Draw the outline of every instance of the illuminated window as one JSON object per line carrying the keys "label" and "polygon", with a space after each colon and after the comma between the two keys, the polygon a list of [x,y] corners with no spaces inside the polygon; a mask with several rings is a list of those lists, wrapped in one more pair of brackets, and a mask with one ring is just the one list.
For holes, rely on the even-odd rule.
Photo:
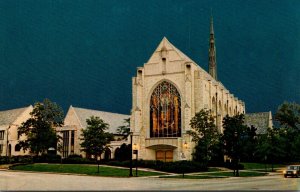
{"label": "illuminated window", "polygon": [[75,154],[74,153],[74,139],[75,141],[74,137],[75,135],[75,131],[73,131],[75,130],[71,131],[71,155]]}
{"label": "illuminated window", "polygon": [[63,135],[63,140],[62,138],[63,142],[63,152],[62,150],[63,157],[67,157],[68,156],[69,144],[69,131],[62,131]]}
{"label": "illuminated window", "polygon": [[155,88],[151,96],[150,107],[150,137],[181,137],[181,99],[179,93],[175,87],[170,83],[164,81]]}

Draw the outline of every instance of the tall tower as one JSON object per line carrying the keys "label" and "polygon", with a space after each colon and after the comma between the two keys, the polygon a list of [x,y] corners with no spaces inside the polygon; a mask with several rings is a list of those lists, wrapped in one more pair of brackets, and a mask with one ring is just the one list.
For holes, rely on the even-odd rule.
{"label": "tall tower", "polygon": [[210,32],[209,49],[209,73],[216,81],[217,79],[217,70],[216,55],[216,51],[215,42],[214,33],[213,22],[213,18],[211,15],[210,28]]}

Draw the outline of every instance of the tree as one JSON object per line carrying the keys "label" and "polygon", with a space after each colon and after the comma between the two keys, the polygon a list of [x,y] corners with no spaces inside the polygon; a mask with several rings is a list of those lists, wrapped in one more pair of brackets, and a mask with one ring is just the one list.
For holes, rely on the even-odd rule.
{"label": "tree", "polygon": [[115,152],[115,160],[121,161],[125,161],[130,160],[131,150],[131,146],[130,144],[126,145],[124,142],[120,147],[121,148],[117,148],[117,150]]}
{"label": "tree", "polygon": [[268,128],[267,133],[259,136],[258,139],[257,150],[256,148],[257,153],[261,160],[263,160],[272,164],[272,172],[273,170],[273,165],[275,161],[273,160],[276,160],[281,163],[283,162],[282,160],[286,157],[285,150],[284,151],[285,145],[284,132],[281,131],[283,130]]}
{"label": "tree", "polygon": [[252,124],[251,127],[247,127],[245,131],[244,137],[240,139],[242,139],[243,147],[243,151],[241,154],[241,160],[245,160],[249,162],[253,162],[255,159],[255,155],[257,143],[257,137],[256,132],[257,128],[255,128]]}
{"label": "tree", "polygon": [[124,119],[124,125],[118,127],[117,129],[117,133],[123,135],[124,140],[125,139],[129,136],[130,132],[130,118],[126,118],[128,119]]}
{"label": "tree", "polygon": [[30,151],[38,156],[40,154],[46,153],[48,149],[53,147],[57,149],[57,144],[60,138],[56,133],[55,128],[63,125],[63,118],[64,116],[63,111],[60,106],[52,102],[48,99],[44,99],[44,101],[35,103],[33,110],[30,114],[32,116],[27,121],[22,123],[18,130],[20,134],[25,134],[27,137],[27,139],[19,142],[20,147],[24,150],[30,149]]}
{"label": "tree", "polygon": [[202,110],[195,114],[196,115],[192,118],[190,123],[192,130],[186,132],[192,136],[192,141],[196,142],[195,150],[193,153],[193,159],[196,161],[202,162],[207,164],[212,158],[215,154],[216,150],[219,140],[219,135],[216,127],[214,123],[214,119],[211,115],[209,111],[205,110],[202,109]]}
{"label": "tree", "polygon": [[275,115],[275,120],[279,122],[282,127],[296,129],[294,130],[300,131],[300,105],[296,103],[291,103],[285,102],[279,106],[277,111]]}
{"label": "tree", "polygon": [[286,140],[285,141],[284,146],[285,155],[286,153],[285,159],[291,161],[295,161],[299,156],[300,150],[298,146],[298,142],[300,135],[300,105],[296,103],[291,103],[285,102],[279,106],[277,111],[275,115],[275,120],[279,123],[279,127],[277,129],[281,130],[282,134],[281,135],[282,139]]}
{"label": "tree", "polygon": [[[86,120],[87,124],[87,128],[82,130],[83,142],[81,143],[81,147],[83,147],[83,152],[84,150],[87,154],[94,155],[95,158],[98,159],[98,156],[101,160],[101,155],[105,150],[106,146],[113,140],[113,134],[108,132],[104,132],[109,128],[109,125],[103,121],[103,120],[98,117],[91,116],[90,119]],[[98,173],[99,171],[99,163],[98,165]]]}
{"label": "tree", "polygon": [[244,125],[244,117],[243,113],[232,117],[227,116],[223,119],[223,125],[224,131],[223,135],[224,149],[225,155],[226,155],[233,160],[235,169],[233,173],[237,176],[239,176],[238,170],[238,166],[241,153],[243,152],[242,148],[243,144],[243,140],[247,126]]}

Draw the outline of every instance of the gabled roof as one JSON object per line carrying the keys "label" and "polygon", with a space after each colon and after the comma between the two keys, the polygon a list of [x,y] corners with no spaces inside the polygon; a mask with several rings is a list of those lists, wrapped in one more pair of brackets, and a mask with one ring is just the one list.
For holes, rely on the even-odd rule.
{"label": "gabled roof", "polygon": [[[188,61],[195,63],[192,59],[191,59],[178,49],[171,43],[170,43],[166,37],[164,37],[156,49],[154,53],[159,52],[163,49],[166,49],[168,51],[175,51],[179,57],[179,58],[183,60]],[[152,55],[148,61],[147,63],[149,63],[150,62],[153,55]]]}
{"label": "gabled roof", "polygon": [[200,70],[208,76],[211,77],[212,81],[213,80],[215,79],[205,70],[194,61],[186,55],[176,47],[165,37],[164,37],[157,47],[152,55],[147,62],[148,63],[152,63],[152,60],[154,60],[155,54],[161,52],[162,49],[166,49],[169,53],[171,51],[175,52],[179,59],[184,60],[186,62],[190,62],[194,64]]}
{"label": "gabled roof", "polygon": [[257,129],[256,133],[258,134],[262,134],[266,133],[268,127],[272,128],[273,126],[272,121],[272,117],[271,112],[258,112],[256,113],[249,113],[245,114],[245,124],[250,127],[252,125]]}
{"label": "gabled roof", "polygon": [[9,125],[15,122],[20,115],[27,109],[29,108],[27,107],[23,107],[25,108],[20,108],[9,110],[4,111],[0,111],[0,125]]}
{"label": "gabled roof", "polygon": [[82,128],[86,128],[87,126],[86,119],[90,118],[92,116],[96,116],[101,118],[104,122],[109,124],[109,128],[108,132],[114,133],[118,132],[116,131],[119,126],[125,125],[124,123],[124,119],[126,119],[130,118],[130,115],[127,115],[115,113],[100,111],[88,109],[73,107],[73,109],[75,112],[79,120],[82,127]]}

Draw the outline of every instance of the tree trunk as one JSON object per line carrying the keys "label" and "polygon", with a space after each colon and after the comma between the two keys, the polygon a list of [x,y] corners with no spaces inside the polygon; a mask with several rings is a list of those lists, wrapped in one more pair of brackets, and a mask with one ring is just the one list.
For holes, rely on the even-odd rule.
{"label": "tree trunk", "polygon": [[[98,169],[97,173],[99,173],[99,163],[98,156],[96,156],[97,164]],[[101,160],[101,155],[100,158]]]}

